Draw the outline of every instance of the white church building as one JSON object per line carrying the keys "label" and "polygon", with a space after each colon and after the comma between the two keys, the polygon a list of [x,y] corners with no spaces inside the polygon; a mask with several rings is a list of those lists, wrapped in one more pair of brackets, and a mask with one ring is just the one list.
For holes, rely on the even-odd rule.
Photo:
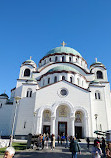
{"label": "white church building", "polygon": [[64,133],[70,135],[75,136],[78,138],[95,137],[94,131],[99,130],[104,131],[111,130],[111,108],[110,85],[107,76],[107,70],[104,65],[96,60],[88,69],[86,60],[81,56],[81,54],[72,48],[66,47],[64,41],[62,47],[57,47],[49,51],[39,62],[39,66],[37,67],[35,62],[31,58],[22,63],[20,69],[19,78],[17,79],[17,83],[16,88],[12,89],[11,97],[9,100],[7,94],[0,94],[0,129],[1,135],[6,136],[11,134],[12,125],[14,116],[14,112],[16,107],[16,103],[14,99],[15,96],[19,96],[21,98],[17,106],[15,126],[14,135],[17,137],[21,137],[26,136],[30,133],[35,134],[50,133],[49,134],[61,135]]}

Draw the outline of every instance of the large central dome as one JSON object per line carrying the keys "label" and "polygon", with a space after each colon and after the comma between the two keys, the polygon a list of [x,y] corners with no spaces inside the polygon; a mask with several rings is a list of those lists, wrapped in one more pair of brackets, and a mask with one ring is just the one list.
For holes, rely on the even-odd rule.
{"label": "large central dome", "polygon": [[66,53],[70,53],[74,55],[77,55],[81,57],[80,53],[75,50],[74,49],[69,47],[61,46],[62,47],[57,47],[49,51],[46,55],[46,56],[50,54],[60,53],[64,53],[62,52]]}

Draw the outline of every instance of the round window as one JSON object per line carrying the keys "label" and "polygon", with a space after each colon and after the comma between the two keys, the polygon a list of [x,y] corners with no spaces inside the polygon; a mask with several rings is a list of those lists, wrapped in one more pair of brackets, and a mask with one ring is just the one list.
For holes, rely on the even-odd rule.
{"label": "round window", "polygon": [[63,88],[59,90],[59,95],[63,97],[67,96],[68,94],[68,90],[64,88]]}

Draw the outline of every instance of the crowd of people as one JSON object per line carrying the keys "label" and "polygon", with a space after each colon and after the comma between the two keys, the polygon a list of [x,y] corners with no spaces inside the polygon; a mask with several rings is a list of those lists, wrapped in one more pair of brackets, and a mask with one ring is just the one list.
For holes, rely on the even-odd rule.
{"label": "crowd of people", "polygon": [[[100,142],[100,139],[97,137],[94,141],[94,145],[89,148],[90,144],[90,139],[88,138],[86,139],[87,143],[87,149],[90,149],[90,151],[92,154],[92,158],[111,158],[111,143],[106,143],[104,138],[103,136]],[[65,136],[64,132],[62,136],[58,135],[57,140],[57,144],[58,146],[63,145],[64,145],[65,148],[69,148],[69,149],[72,154],[72,158],[77,158],[77,153],[81,154],[81,148],[77,140],[76,141],[76,137],[69,136],[67,135]],[[55,148],[55,136],[53,133],[50,137],[48,133],[46,134],[41,135],[41,134],[36,137],[37,138],[35,142],[36,147],[40,149],[44,149],[44,145],[46,145],[47,150],[50,147],[51,150],[54,150]],[[15,153],[15,149],[12,147],[8,147],[5,152],[4,157],[5,158],[11,158],[13,157]]]}
{"label": "crowd of people", "polygon": [[94,145],[92,149],[92,158],[102,158],[100,157],[105,158],[111,158],[111,143],[110,142],[106,144],[104,137],[103,136],[101,142],[100,139],[97,137],[94,141]]}

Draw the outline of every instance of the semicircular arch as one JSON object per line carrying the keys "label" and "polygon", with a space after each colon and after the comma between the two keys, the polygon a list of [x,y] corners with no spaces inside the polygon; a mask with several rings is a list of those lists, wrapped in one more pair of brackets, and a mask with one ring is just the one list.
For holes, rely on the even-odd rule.
{"label": "semicircular arch", "polygon": [[88,113],[86,109],[85,108],[80,106],[76,106],[75,108],[74,106],[74,115],[75,117],[75,113],[78,111],[80,111],[85,115],[83,116],[88,117]]}
{"label": "semicircular arch", "polygon": [[42,117],[42,115],[45,110],[49,110],[51,113],[52,116],[52,111],[51,106],[43,106],[38,110],[36,111],[38,115],[36,116],[41,117]]}
{"label": "semicircular arch", "polygon": [[59,106],[64,105],[70,108],[71,113],[75,112],[74,111],[74,108],[72,104],[70,102],[66,101],[60,101],[56,102],[54,105],[53,103],[52,110],[53,114],[52,112],[53,116],[56,116],[56,111]]}

